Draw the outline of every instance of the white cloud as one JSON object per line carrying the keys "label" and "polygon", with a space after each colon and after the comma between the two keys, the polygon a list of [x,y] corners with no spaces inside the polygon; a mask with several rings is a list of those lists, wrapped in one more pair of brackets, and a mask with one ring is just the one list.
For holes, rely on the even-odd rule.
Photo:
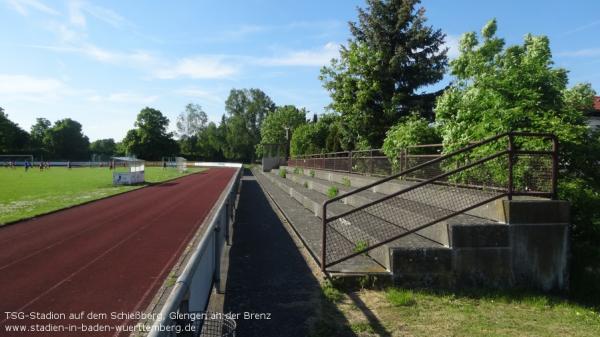
{"label": "white cloud", "polygon": [[183,88],[175,90],[175,94],[181,95],[187,97],[198,98],[215,103],[221,103],[225,101],[222,95],[216,92],[202,89],[195,87],[186,87],[188,88]]}
{"label": "white cloud", "polygon": [[571,57],[595,57],[600,56],[600,48],[588,48],[584,49],[569,51],[560,52],[557,54],[558,56]]}
{"label": "white cloud", "polygon": [[86,15],[89,15],[114,27],[119,28],[126,24],[131,25],[127,20],[112,10],[92,4],[86,1],[80,0],[70,0],[68,5],[69,11],[69,20],[74,26],[85,27],[87,22]]}
{"label": "white cloud", "polygon": [[561,37],[567,36],[572,34],[586,30],[594,27],[598,25],[600,25],[600,20],[597,20],[581,26],[575,28],[571,30],[565,32],[559,35]]}
{"label": "white cloud", "polygon": [[160,96],[154,95],[145,95],[137,93],[127,92],[115,92],[117,93],[112,93],[105,96],[99,95],[93,95],[88,98],[90,101],[97,102],[125,103],[148,104],[155,102]]}
{"label": "white cloud", "polygon": [[69,17],[70,23],[74,25],[75,26],[81,27],[85,27],[86,25],[86,19],[85,15],[82,10],[83,2],[77,0],[73,0],[68,3],[69,15]]}
{"label": "white cloud", "polygon": [[34,77],[26,75],[0,74],[0,93],[4,96],[46,96],[44,97],[62,95],[67,89],[66,85],[61,81],[53,78],[46,78]]}
{"label": "white cloud", "polygon": [[445,41],[445,45],[448,49],[448,51],[447,55],[449,59],[453,59],[457,58],[460,54],[459,48],[460,42],[460,36],[449,34],[447,34],[446,37]]}
{"label": "white cloud", "polygon": [[11,7],[22,15],[27,16],[30,10],[34,10],[45,13],[51,15],[55,15],[53,16],[59,15],[59,12],[51,8],[40,1],[36,0],[7,0],[7,2]]}
{"label": "white cloud", "polygon": [[336,43],[330,42],[318,49],[294,51],[288,52],[280,56],[259,59],[255,62],[260,65],[269,66],[323,66],[329,63],[332,58],[338,57],[339,53],[339,47]]}
{"label": "white cloud", "polygon": [[227,64],[222,56],[197,56],[195,57],[185,58],[175,62],[175,63],[162,68],[155,71],[155,77],[162,79],[171,79],[183,77],[198,79],[220,79],[229,78],[238,73],[238,68],[232,64]]}

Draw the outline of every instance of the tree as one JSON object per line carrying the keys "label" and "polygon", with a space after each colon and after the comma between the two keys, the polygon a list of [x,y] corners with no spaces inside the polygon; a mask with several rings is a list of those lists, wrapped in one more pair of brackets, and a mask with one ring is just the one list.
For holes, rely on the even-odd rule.
{"label": "tree", "polygon": [[40,150],[45,148],[47,144],[43,143],[48,131],[51,127],[51,122],[44,118],[36,118],[36,123],[32,126],[30,130],[31,142],[31,147],[34,149],[40,149]]}
{"label": "tree", "polygon": [[29,141],[29,134],[8,118],[8,115],[4,111],[4,109],[0,107],[0,153],[20,153],[25,150],[28,145]]}
{"label": "tree", "polygon": [[47,131],[43,143],[48,145],[48,149],[51,157],[55,159],[68,160],[84,160],[88,159],[89,153],[89,138],[82,133],[82,126],[80,123],[69,118],[67,118],[55,122],[53,126]]}
{"label": "tree", "polygon": [[312,122],[307,124],[300,125],[294,132],[291,140],[290,151],[293,156],[297,155],[327,152],[334,152],[341,151],[340,136],[339,132],[340,128],[340,119],[338,115],[332,114],[324,114]]}
{"label": "tree", "polygon": [[288,140],[286,137],[291,137],[293,134],[295,129],[301,125],[306,123],[306,109],[299,109],[292,105],[286,105],[277,108],[275,111],[267,115],[263,122],[260,130],[261,136],[261,141],[257,149],[257,156],[261,157],[264,144],[287,144]]}
{"label": "tree", "polygon": [[[527,35],[523,44],[505,48],[504,40],[496,36],[497,24],[493,19],[481,31],[482,41],[479,41],[475,32],[463,34],[460,45],[460,56],[451,63],[451,70],[456,79],[450,87],[438,100],[436,108],[436,122],[440,125],[446,152],[465,145],[469,142],[483,139],[507,131],[520,131],[547,132],[556,134],[560,142],[559,197],[572,202],[572,221],[573,251],[575,256],[573,267],[574,283],[578,283],[580,290],[590,291],[594,289],[600,298],[600,273],[589,276],[585,270],[600,270],[600,252],[595,247],[600,239],[600,173],[597,168],[600,161],[600,134],[590,132],[584,115],[592,106],[595,93],[589,84],[579,84],[567,89],[567,70],[554,67],[548,37]],[[583,279],[592,280],[596,278],[596,282],[591,281],[585,287],[580,286]]]}
{"label": "tree", "polygon": [[176,124],[177,133],[180,138],[189,137],[196,135],[205,128],[208,122],[207,114],[203,110],[201,106],[197,104],[190,103],[185,106],[185,111],[180,114],[177,119]]}
{"label": "tree", "polygon": [[128,154],[134,154],[140,158],[148,160],[159,160],[165,156],[172,156],[179,153],[179,147],[177,143],[173,138],[173,133],[167,131],[169,123],[169,119],[158,110],[147,107],[140,111],[135,122],[135,129],[129,130],[123,141],[124,146]]}
{"label": "tree", "polygon": [[246,89],[242,90],[232,89],[225,103],[225,109],[228,117],[224,117],[221,125],[224,129],[225,139],[225,145],[223,149],[224,154],[227,159],[248,162],[252,161],[255,157],[255,147],[260,141],[260,130],[263,120],[267,115],[275,110],[275,104],[265,93],[258,89]]}
{"label": "tree", "polygon": [[223,154],[222,150],[224,141],[223,136],[221,130],[217,127],[215,123],[210,122],[207,127],[198,134],[196,146],[198,150],[198,155],[203,159],[209,161],[219,161],[223,160]]}
{"label": "tree", "polygon": [[367,0],[367,9],[359,9],[359,23],[350,22],[350,29],[353,36],[346,47],[341,47],[339,60],[333,59],[329,67],[322,68],[320,79],[332,97],[331,109],[342,114],[345,142],[349,148],[360,142],[367,147],[379,147],[383,141],[387,129],[412,112],[416,112],[430,119],[434,116],[427,108],[434,99],[434,95],[417,93],[418,89],[435,83],[442,79],[447,65],[447,51],[444,47],[445,34],[426,25],[425,9],[416,7],[421,0]]}
{"label": "tree", "polygon": [[[437,128],[431,126],[427,120],[415,114],[405,117],[397,124],[387,131],[385,140],[382,149],[384,153],[394,165],[397,165],[400,154],[410,146],[424,144],[436,144],[441,142],[441,137]],[[426,151],[432,151],[426,147],[421,149],[413,149],[412,154],[430,154]]]}
{"label": "tree", "polygon": [[112,137],[107,139],[100,139],[95,141],[90,144],[90,152],[105,158],[115,155],[117,152],[117,145]]}
{"label": "tree", "polygon": [[187,157],[196,157],[198,154],[197,141],[198,143],[198,135],[205,129],[208,122],[207,116],[200,105],[191,103],[190,103],[185,106],[185,111],[180,114],[177,119],[176,124],[177,133],[179,137],[179,144],[181,153]]}

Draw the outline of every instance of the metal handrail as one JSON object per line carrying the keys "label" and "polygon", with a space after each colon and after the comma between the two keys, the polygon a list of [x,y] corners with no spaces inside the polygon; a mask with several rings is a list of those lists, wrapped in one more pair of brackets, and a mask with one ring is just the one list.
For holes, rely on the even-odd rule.
{"label": "metal handrail", "polygon": [[[324,272],[327,267],[363,253],[404,236],[408,235],[472,209],[502,197],[507,197],[511,200],[514,195],[546,196],[555,199],[557,195],[558,165],[558,139],[554,134],[548,133],[524,132],[505,132],[472,144],[460,149],[379,180],[322,202],[322,246],[321,267]],[[329,263],[326,262],[327,248],[327,223],[331,222],[379,203],[426,185],[434,184],[439,180],[454,174],[471,168],[508,154],[508,182],[507,191],[489,199],[448,215],[432,221],[416,228],[373,245],[345,257]],[[355,208],[327,219],[327,205],[382,184],[394,180],[428,166],[438,163],[446,159],[460,155],[474,149],[504,138],[508,138],[508,149],[496,153],[459,168],[455,169],[425,180],[379,199]],[[539,192],[515,192],[513,184],[514,164],[515,155],[552,155],[552,173],[551,192],[547,193]],[[514,136],[533,137],[539,137],[550,139],[553,145],[551,151],[516,150],[514,144]]]}

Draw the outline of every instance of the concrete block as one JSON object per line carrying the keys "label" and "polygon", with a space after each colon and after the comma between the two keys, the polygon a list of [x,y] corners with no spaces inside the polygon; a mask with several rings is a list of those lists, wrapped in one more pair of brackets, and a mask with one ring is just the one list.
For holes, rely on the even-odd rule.
{"label": "concrete block", "polygon": [[544,291],[555,290],[563,290],[568,288],[568,247],[569,228],[567,224],[535,224],[531,225],[510,225],[510,235],[512,250],[512,261],[516,283],[524,287],[540,289]]}
{"label": "concrete block", "polygon": [[567,201],[555,200],[504,200],[503,203],[506,222],[510,224],[537,224],[566,223],[570,223],[570,205]]}
{"label": "concrete block", "polygon": [[462,225],[455,224],[450,226],[451,236],[451,245],[455,248],[497,247],[509,247],[509,225],[500,224]]}
{"label": "concrete block", "polygon": [[452,253],[451,249],[445,248],[413,248],[409,249],[403,248],[391,248],[392,268],[393,274],[432,274],[447,273],[452,270]]}
{"label": "concrete block", "polygon": [[461,248],[459,249],[453,249],[453,270],[455,274],[457,287],[475,287],[479,286],[499,288],[506,288],[513,285],[513,279],[511,253],[510,248]]}

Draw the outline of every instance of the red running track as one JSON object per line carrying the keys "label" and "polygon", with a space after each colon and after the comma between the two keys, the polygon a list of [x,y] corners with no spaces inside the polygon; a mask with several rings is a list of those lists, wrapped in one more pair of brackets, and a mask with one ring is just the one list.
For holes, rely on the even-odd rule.
{"label": "red running track", "polygon": [[[233,175],[234,169],[210,169],[206,174],[195,174],[162,184],[145,188],[19,223],[0,228],[0,336],[111,336],[120,334],[110,331],[90,333],[79,332],[7,332],[6,327],[15,324],[41,324],[45,330],[47,324],[86,326],[94,324],[116,326],[123,324],[135,324],[135,320],[111,319],[111,315],[143,311],[156,292]],[[60,314],[80,313],[85,310],[84,318],[91,312],[108,314],[108,319],[63,320],[59,317],[37,320],[8,317],[5,312],[18,312],[47,314],[52,312]]]}

